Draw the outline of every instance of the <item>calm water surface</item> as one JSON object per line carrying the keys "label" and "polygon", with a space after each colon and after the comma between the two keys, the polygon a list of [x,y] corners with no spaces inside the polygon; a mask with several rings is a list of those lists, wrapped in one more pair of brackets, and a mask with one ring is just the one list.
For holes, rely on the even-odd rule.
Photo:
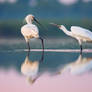
{"label": "calm water surface", "polygon": [[92,92],[92,86],[91,88],[92,82],[92,53],[85,53],[82,55],[81,55],[77,52],[44,52],[44,56],[42,52],[36,52],[31,51],[28,55],[28,53],[29,52],[20,50],[14,51],[10,50],[6,51],[6,50],[0,52],[0,88],[1,92],[31,92],[29,91],[34,92],[62,92]]}

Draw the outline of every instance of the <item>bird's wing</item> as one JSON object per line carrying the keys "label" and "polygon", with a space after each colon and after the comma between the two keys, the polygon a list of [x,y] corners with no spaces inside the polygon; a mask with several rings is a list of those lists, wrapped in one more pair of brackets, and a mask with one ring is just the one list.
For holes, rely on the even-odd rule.
{"label": "bird's wing", "polygon": [[72,26],[71,28],[71,32],[76,35],[83,36],[81,37],[86,37],[92,39],[92,32],[90,30],[80,27],[76,26]]}
{"label": "bird's wing", "polygon": [[28,25],[29,30],[36,33],[39,33],[37,26],[33,24],[29,24],[31,25]]}
{"label": "bird's wing", "polygon": [[39,31],[36,25],[30,24],[26,24],[28,25],[24,25],[21,29],[21,31],[23,35],[28,35],[26,36],[30,35],[34,35],[39,33]]}

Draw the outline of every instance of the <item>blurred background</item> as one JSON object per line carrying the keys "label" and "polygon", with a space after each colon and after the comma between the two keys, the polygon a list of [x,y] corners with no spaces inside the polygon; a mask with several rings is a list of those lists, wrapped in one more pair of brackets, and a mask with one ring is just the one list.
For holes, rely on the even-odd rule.
{"label": "blurred background", "polygon": [[[92,0],[0,0],[0,74],[1,87],[0,90],[2,90],[2,88],[6,90],[6,89],[5,85],[8,87],[10,84],[12,80],[12,78],[14,78],[13,83],[16,88],[15,84],[22,83],[22,82],[17,79],[16,80],[16,76],[20,77],[14,72],[13,71],[14,76],[9,76],[9,70],[15,70],[21,74],[21,66],[24,62],[27,55],[27,46],[23,36],[22,36],[21,32],[21,28],[24,24],[23,22],[26,15],[31,14],[33,14],[46,29],[48,29],[49,30],[44,30],[44,29],[34,22],[37,26],[38,26],[40,34],[44,39],[45,49],[67,49],[69,50],[74,49],[78,49],[80,48],[78,42],[74,39],[68,36],[62,32],[62,31],[55,27],[49,24],[49,23],[54,22],[52,23],[63,24],[69,30],[72,25],[79,26],[86,28],[92,31]],[[45,52],[44,55],[44,61],[42,62],[39,61],[41,57],[42,52],[31,52],[30,55],[29,60],[33,62],[38,60],[39,64],[39,73],[48,72],[50,72],[53,76],[57,71],[59,72],[67,63],[67,65],[72,63],[73,61],[74,63],[79,62],[76,60],[80,60],[79,66],[79,70],[84,70],[84,73],[88,71],[91,71],[91,73],[87,72],[89,76],[85,77],[85,78],[89,80],[84,82],[79,81],[79,77],[77,83],[74,83],[73,87],[79,89],[80,89],[80,84],[78,88],[78,84],[82,83],[81,88],[86,91],[85,89],[89,89],[87,88],[90,87],[91,81],[88,79],[92,79],[90,76],[92,73],[92,53],[83,53],[83,60],[81,56],[80,58],[79,52],[72,52],[68,53],[64,52]],[[42,48],[40,40],[34,39],[33,38],[30,42],[30,46],[32,49],[36,49]],[[83,49],[92,49],[92,43],[84,43],[83,45]],[[20,84],[18,88],[13,89],[13,92],[16,89],[21,89],[21,85]],[[58,84],[51,81],[52,85],[50,86],[54,87],[53,84]],[[62,81],[58,81],[58,82],[60,86],[62,85]],[[70,82],[65,81],[65,83],[69,83],[70,86]],[[87,85],[83,86],[85,83],[89,83]],[[73,70],[69,68],[69,72]],[[66,80],[66,77],[67,76],[62,77]],[[49,89],[47,84],[46,90],[47,89]],[[71,76],[67,77],[68,78],[72,78]],[[77,69],[75,64],[75,70]],[[81,77],[81,79],[84,79],[84,77]],[[41,86],[37,86],[41,88],[42,90]],[[8,88],[13,88],[12,87],[12,86]],[[8,84],[7,86],[6,84],[7,82]],[[46,83],[42,83],[42,85],[44,84]],[[59,88],[55,88],[55,90],[57,89]],[[91,89],[89,92],[92,90],[92,87]],[[83,92],[85,91],[81,91],[79,92]],[[84,61],[83,62],[83,63],[80,62]],[[1,75],[5,75],[3,76],[1,76]],[[57,87],[57,86],[58,85],[54,86]],[[65,89],[67,89],[66,86]],[[4,84],[1,83],[6,83]],[[35,86],[34,87],[36,90]],[[61,86],[60,89],[61,91]],[[4,92],[6,91],[1,91]]]}
{"label": "blurred background", "polygon": [[[58,24],[62,24],[65,25],[68,30],[70,30],[70,28],[72,25],[79,26],[86,28],[90,30],[92,30],[92,0],[0,0],[0,47],[7,47],[6,45],[6,43],[9,45],[14,45],[13,47],[16,47],[15,44],[17,44],[17,46],[21,43],[21,44],[25,43],[24,40],[23,36],[21,34],[21,26],[25,25],[24,24],[23,21],[26,15],[29,14],[33,14],[39,21],[42,24],[49,30],[47,31],[37,25],[38,26],[40,31],[40,35],[46,39],[58,39],[58,43],[57,41],[54,43],[52,44],[57,44],[63,42],[62,44],[64,49],[64,40],[67,38],[67,44],[69,44],[70,48],[74,48],[72,47],[70,46],[72,42],[73,41],[77,42],[69,37],[69,40],[68,37],[63,32],[59,30],[55,27],[52,26],[48,23],[53,22]],[[47,43],[50,44],[52,42],[50,41]],[[22,44],[22,47],[20,48],[25,48]],[[50,48],[50,45],[49,47],[47,44],[47,48]],[[34,45],[31,44],[32,48]],[[62,38],[61,40],[57,38]],[[57,46],[58,48],[60,47],[58,46]],[[8,47],[9,48],[10,48],[10,46]],[[38,47],[40,47],[39,45]],[[76,45],[75,47],[77,47]],[[11,48],[12,50],[12,46]],[[52,45],[51,47],[52,48]],[[54,46],[53,47],[54,49]]]}

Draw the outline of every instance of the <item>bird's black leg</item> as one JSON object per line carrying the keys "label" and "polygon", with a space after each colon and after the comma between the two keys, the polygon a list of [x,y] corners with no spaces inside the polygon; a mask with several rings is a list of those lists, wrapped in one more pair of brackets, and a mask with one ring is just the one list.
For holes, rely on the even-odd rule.
{"label": "bird's black leg", "polygon": [[43,51],[42,52],[42,56],[40,60],[42,62],[44,58],[44,43],[43,38],[39,37],[39,39],[40,39],[42,43],[42,47]]}
{"label": "bird's black leg", "polygon": [[42,43],[42,48],[44,52],[44,43],[43,38],[39,37],[39,39],[40,39]]}
{"label": "bird's black leg", "polygon": [[30,50],[28,50],[27,54],[28,58],[30,54]]}
{"label": "bird's black leg", "polygon": [[30,51],[30,47],[29,40],[27,43],[28,47],[28,51]]}
{"label": "bird's black leg", "polygon": [[43,62],[44,58],[44,52],[43,50],[42,55],[40,61],[41,62]]}
{"label": "bird's black leg", "polygon": [[82,54],[82,45],[80,45],[80,54]]}

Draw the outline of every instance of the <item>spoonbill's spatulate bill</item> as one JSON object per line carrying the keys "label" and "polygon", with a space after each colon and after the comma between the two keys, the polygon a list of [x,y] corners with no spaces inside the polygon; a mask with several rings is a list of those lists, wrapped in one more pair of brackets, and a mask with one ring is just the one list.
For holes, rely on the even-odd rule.
{"label": "spoonbill's spatulate bill", "polygon": [[62,30],[65,34],[74,38],[78,40],[80,47],[81,48],[80,53],[82,53],[82,42],[92,42],[92,32],[90,30],[77,26],[71,26],[71,31],[68,31],[65,27],[64,25],[58,25],[53,23],[49,23],[57,27]]}
{"label": "spoonbill's spatulate bill", "polygon": [[29,40],[33,38],[36,38],[41,40],[43,49],[44,51],[44,43],[42,37],[39,36],[39,31],[37,26],[31,23],[34,21],[36,21],[40,26],[40,22],[39,24],[38,20],[36,20],[34,16],[30,14],[26,16],[25,19],[27,24],[21,27],[21,32],[25,39],[27,44],[28,44],[28,48],[29,52],[30,50]]}

